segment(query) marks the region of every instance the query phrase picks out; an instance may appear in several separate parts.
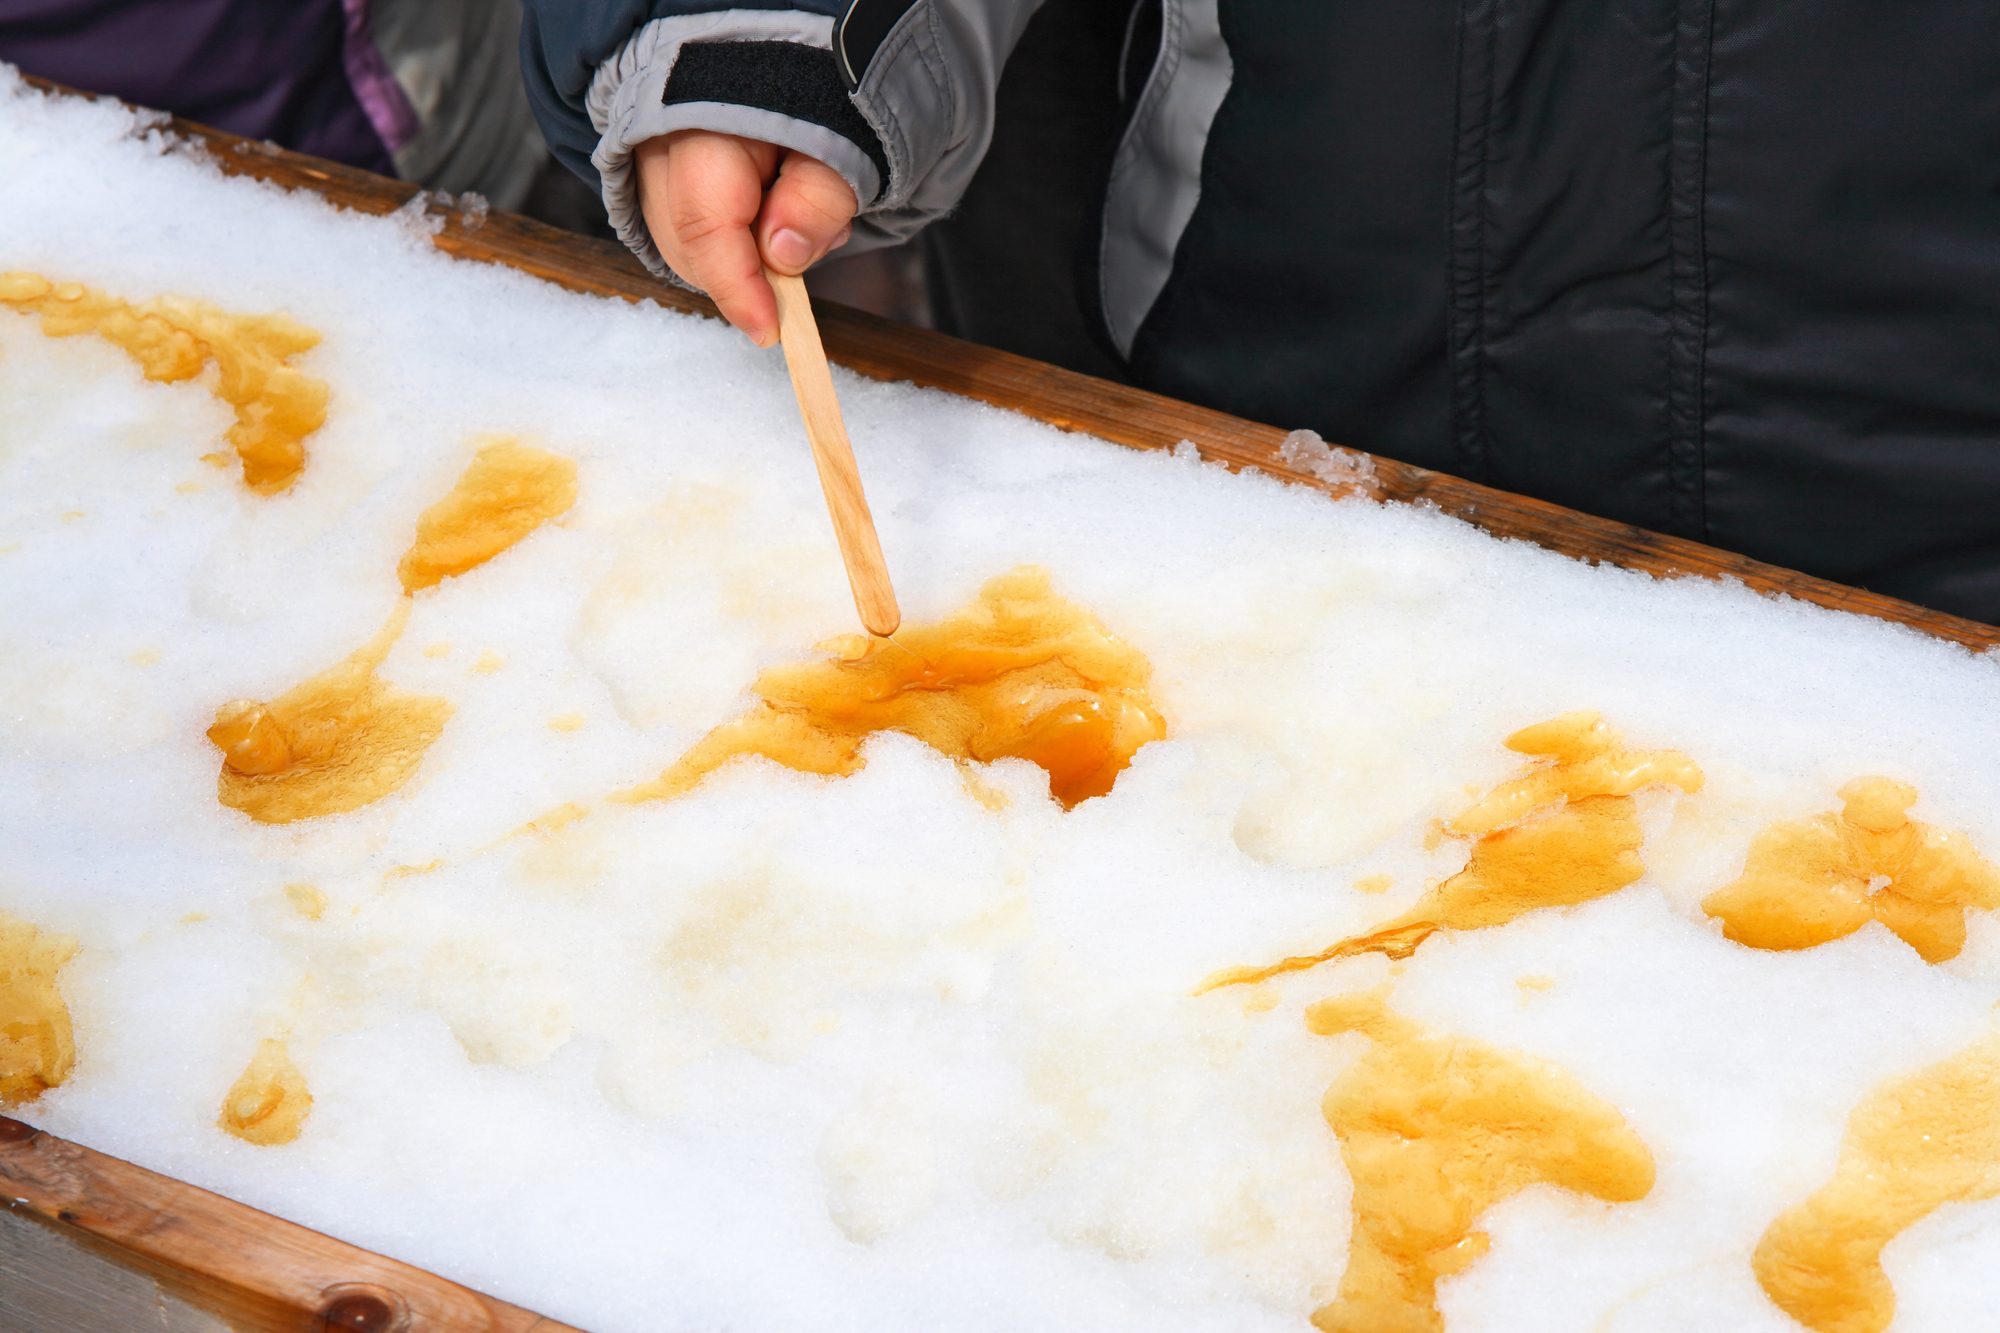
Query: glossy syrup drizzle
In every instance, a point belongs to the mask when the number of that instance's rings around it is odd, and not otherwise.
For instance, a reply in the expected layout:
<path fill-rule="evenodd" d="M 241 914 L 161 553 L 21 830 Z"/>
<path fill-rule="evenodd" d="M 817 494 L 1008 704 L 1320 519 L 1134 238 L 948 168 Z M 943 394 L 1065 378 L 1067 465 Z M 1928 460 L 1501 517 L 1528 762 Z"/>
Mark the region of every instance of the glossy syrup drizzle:
<path fill-rule="evenodd" d="M 243 481 L 255 493 L 267 495 L 286 490 L 305 467 L 305 440 L 325 422 L 329 386 L 292 366 L 292 359 L 319 344 L 319 334 L 281 315 L 237 315 L 200 301 L 169 296 L 142 303 L 130 303 L 74 282 L 55 282 L 33 273 L 0 273 L 0 304 L 40 316 L 43 331 L 53 338 L 94 333 L 129 354 L 149 380 L 172 383 L 194 379 L 211 362 L 219 370 L 213 393 L 232 408 L 236 417 L 226 436 L 240 459 Z"/>
<path fill-rule="evenodd" d="M 1577 712 L 1526 728 L 1507 737 L 1506 746 L 1535 760 L 1525 773 L 1499 786 L 1442 826 L 1446 835 L 1474 840 L 1465 868 L 1426 892 L 1408 912 L 1361 936 L 1348 938 L 1314 954 L 1292 957 L 1267 966 L 1225 969 L 1205 980 L 1196 993 L 1223 986 L 1256 982 L 1367 952 L 1405 959 L 1438 930 L 1470 930 L 1502 925 L 1540 908 L 1577 905 L 1615 892 L 1640 878 L 1642 832 L 1632 794 L 1649 786 L 1671 786 L 1692 794 L 1703 782 L 1699 767 L 1678 751 L 1629 751 L 1595 712 Z"/>
<path fill-rule="evenodd" d="M 1860 778 L 1840 790 L 1844 808 L 1803 821 L 1775 824 L 1754 839 L 1740 878 L 1706 898 L 1703 910 L 1722 922 L 1727 937 L 1755 948 L 1777 950 L 1807 949 L 1846 936 L 1872 921 L 1880 922 L 1933 964 L 1957 956 L 1965 944 L 1967 910 L 2000 908 L 2000 869 L 1980 856 L 1963 834 L 1911 821 L 1906 813 L 1918 796 L 1914 788 L 1882 776 Z"/>
<path fill-rule="evenodd" d="M 232 1136 L 259 1146 L 276 1146 L 296 1141 L 314 1102 L 304 1076 L 293 1061 L 283 1040 L 268 1038 L 261 1041 L 250 1062 L 225 1096 L 217 1123 Z"/>
<path fill-rule="evenodd" d="M 375 674 L 401 632 L 410 607 L 405 599 L 381 633 L 354 654 L 270 701 L 238 700 L 222 705 L 207 735 L 223 753 L 217 791 L 219 801 L 264 823 L 278 824 L 356 810 L 398 789 L 413 775 L 426 749 L 439 735 L 452 710 L 446 699 L 403 691 Z"/>
<path fill-rule="evenodd" d="M 902 731 L 955 758 L 984 762 L 1009 757 L 1026 759 L 1047 771 L 1052 795 L 1066 807 L 1108 792 L 1140 746 L 1165 736 L 1166 724 L 1149 697 L 1150 665 L 1141 654 L 1109 633 L 1093 615 L 1054 594 L 1045 570 L 1024 567 L 988 582 L 973 605 L 947 620 L 903 629 L 893 640 L 850 638 L 837 641 L 829 660 L 771 668 L 753 686 L 760 700 L 747 715 L 713 730 L 656 780 L 622 794 L 624 801 L 667 799 L 683 794 L 732 758 L 756 754 L 802 772 L 849 775 L 861 768 L 860 743 L 873 732 Z"/>
<path fill-rule="evenodd" d="M 399 563 L 398 574 L 405 592 L 413 593 L 483 565 L 571 507 L 577 495 L 577 470 L 575 460 L 501 436 L 484 440 L 451 491 L 420 516 L 414 541 Z"/>
<path fill-rule="evenodd" d="M 1650 1193 L 1655 1175 L 1651 1153 L 1618 1111 L 1557 1067 L 1460 1038 L 1434 1036 L 1388 1010 L 1379 992 L 1322 1001 L 1307 1010 L 1308 1027 L 1322 1036 L 1357 1031 L 1370 1039 L 1371 1048 L 1328 1089 L 1321 1106 L 1353 1181 L 1353 1221 L 1348 1260 L 1336 1299 L 1313 1313 L 1313 1323 L 1325 1333 L 1437 1333 L 1445 1327 L 1437 1302 L 1437 1283 L 1478 1261 L 1490 1243 L 1476 1223 L 1491 1207 L 1531 1186 L 1544 1183 L 1609 1202 L 1632 1202 Z"/>
<path fill-rule="evenodd" d="M 70 1013 L 59 985 L 59 973 L 78 951 L 74 940 L 44 931 L 0 910 L 0 1107 L 14 1107 L 29 1103 L 66 1080 L 75 1062 L 75 1046 Z"/>
<path fill-rule="evenodd" d="M 1752 1262 L 1763 1289 L 1782 1309 L 1815 1333 L 1881 1333 L 1895 1317 L 1895 1292 L 1880 1262 L 1884 1246 L 1898 1235 L 1945 1204 L 2000 1197 L 2000 1036 L 1989 1036 L 1944 1062 L 1882 1084 L 1852 1112 L 1833 1178 L 1806 1200 L 1780 1216 L 1762 1236 Z"/>
<path fill-rule="evenodd" d="M 376 674 L 407 623 L 413 593 L 481 566 L 572 506 L 577 491 L 573 460 L 505 438 L 484 441 L 451 491 L 421 516 L 411 545 L 398 564 L 404 596 L 384 630 L 348 658 L 269 701 L 238 699 L 222 705 L 206 735 L 223 752 L 217 799 L 264 823 L 285 823 L 355 810 L 396 791 L 408 781 L 453 710 L 445 699 L 401 690 Z"/>

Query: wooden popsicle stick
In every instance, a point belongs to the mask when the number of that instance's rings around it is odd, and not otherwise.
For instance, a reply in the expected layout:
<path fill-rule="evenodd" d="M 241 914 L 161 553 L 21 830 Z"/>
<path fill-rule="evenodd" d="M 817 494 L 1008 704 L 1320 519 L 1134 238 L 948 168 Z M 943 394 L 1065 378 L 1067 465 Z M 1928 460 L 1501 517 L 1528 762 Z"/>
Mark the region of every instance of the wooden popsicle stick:
<path fill-rule="evenodd" d="M 900 612 L 839 407 L 822 343 L 803 278 L 765 271 L 776 297 L 782 346 L 855 603 L 863 625 L 872 635 L 887 637 L 899 627 Z"/>

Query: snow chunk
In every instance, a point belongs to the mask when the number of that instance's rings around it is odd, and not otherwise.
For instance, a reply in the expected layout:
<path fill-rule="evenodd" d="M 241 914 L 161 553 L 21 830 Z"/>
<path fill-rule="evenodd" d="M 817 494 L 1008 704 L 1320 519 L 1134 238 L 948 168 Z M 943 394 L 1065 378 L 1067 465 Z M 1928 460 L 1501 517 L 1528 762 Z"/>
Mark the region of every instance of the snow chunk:
<path fill-rule="evenodd" d="M 1333 486 L 1346 487 L 1365 492 L 1372 491 L 1377 481 L 1377 470 L 1373 459 L 1357 451 L 1330 446 L 1314 431 L 1302 429 L 1289 432 L 1278 447 L 1277 458 L 1290 468 Z"/>

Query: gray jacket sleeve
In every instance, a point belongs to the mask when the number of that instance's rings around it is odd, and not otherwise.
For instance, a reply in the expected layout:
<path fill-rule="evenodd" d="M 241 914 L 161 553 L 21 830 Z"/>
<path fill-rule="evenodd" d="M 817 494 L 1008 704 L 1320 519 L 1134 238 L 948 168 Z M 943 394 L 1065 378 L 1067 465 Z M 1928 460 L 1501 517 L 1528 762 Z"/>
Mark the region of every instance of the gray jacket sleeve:
<path fill-rule="evenodd" d="M 707 129 L 755 138 L 814 156 L 836 170 L 854 191 L 860 208 L 850 249 L 901 241 L 955 205 L 987 150 L 1000 68 L 1041 0 L 797 0 L 787 8 L 723 9 L 684 0 L 527 0 L 521 52 L 532 105 L 558 157 L 600 186 L 614 228 L 656 274 L 667 271 L 637 209 L 632 154 L 639 142 L 680 129 Z"/>

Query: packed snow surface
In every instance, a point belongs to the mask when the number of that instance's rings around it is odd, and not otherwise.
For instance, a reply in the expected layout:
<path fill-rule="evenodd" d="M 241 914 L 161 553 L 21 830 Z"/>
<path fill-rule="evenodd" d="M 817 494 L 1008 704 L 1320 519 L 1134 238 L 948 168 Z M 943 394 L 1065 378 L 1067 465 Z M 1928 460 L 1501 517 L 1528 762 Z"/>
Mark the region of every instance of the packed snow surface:
<path fill-rule="evenodd" d="M 1167 737 L 1141 747 L 1110 793 L 1064 808 L 1024 760 L 967 766 L 894 731 L 866 740 L 858 773 L 834 778 L 738 758 L 670 801 L 618 802 L 751 704 L 751 681 L 853 627 L 853 614 L 781 360 L 710 321 L 560 291 L 512 271 L 444 259 L 422 219 L 368 220 L 220 173 L 117 109 L 50 99 L 0 83 L 0 264 L 139 302 L 172 295 L 296 321 L 322 338 L 293 364 L 331 389 L 296 482 L 264 496 L 214 460 L 234 419 L 207 379 L 157 384 L 103 337 L 46 338 L 33 316 L 0 309 L 0 912 L 78 943 L 61 977 L 77 1051 L 68 1080 L 16 1112 L 53 1131 L 603 1333 L 731 1328 L 1301 1330 L 1339 1291 L 1350 1240 L 1350 1177 L 1321 1096 L 1375 1047 L 1355 1026 L 1473 1042 L 1621 1144 L 1622 1176 L 1595 1193 L 1536 1182 L 1477 1218 L 1491 1248 L 1445 1270 L 1436 1300 L 1451 1333 L 1796 1328 L 1760 1287 L 1751 1254 L 1773 1221 L 1832 1179 L 1850 1113 L 1876 1090 L 1987 1039 L 2000 995 L 2000 920 L 1973 909 L 1964 950 L 1931 964 L 1880 923 L 1794 953 L 1734 944 L 1701 902 L 1737 877 L 1760 830 L 1838 810 L 1841 786 L 1876 773 L 1916 788 L 1915 817 L 2000 857 L 2000 663 L 1901 629 L 1698 581 L 1662 582 L 1495 540 L 1435 512 L 1342 499 L 1170 455 L 1135 453 L 938 393 L 840 375 L 840 391 L 908 623 L 953 616 L 992 578 L 1028 565 L 1145 659 Z M 575 461 L 575 503 L 477 567 L 419 588 L 378 676 L 450 711 L 407 782 L 349 813 L 268 825 L 218 801 L 217 708 L 279 697 L 371 643 L 398 612 L 398 564 L 423 516 L 496 436 Z M 1441 931 L 1404 963 L 1367 955 L 1196 995 L 1217 971 L 1311 952 L 1397 916 L 1466 863 L 1467 842 L 1432 830 L 1524 766 L 1501 742 L 1519 727 L 1592 709 L 1633 748 L 1686 755 L 1703 783 L 1637 791 L 1644 874 L 1621 890 L 1484 929 Z M 1900 1232 L 1883 1253 L 1900 1330 L 1983 1327 L 2000 1307 L 2000 1201 L 1948 1203 Z M 263 1147 L 219 1128 L 225 1095 L 278 1040 L 312 1098 L 297 1137 Z M 1308 1005 L 1384 987 L 1393 1016 L 1308 1029 Z"/>

